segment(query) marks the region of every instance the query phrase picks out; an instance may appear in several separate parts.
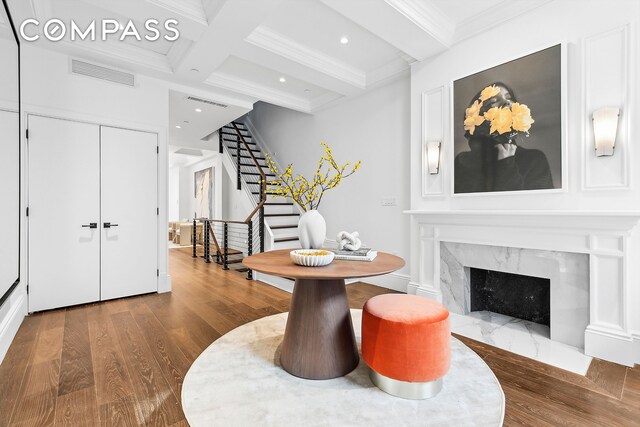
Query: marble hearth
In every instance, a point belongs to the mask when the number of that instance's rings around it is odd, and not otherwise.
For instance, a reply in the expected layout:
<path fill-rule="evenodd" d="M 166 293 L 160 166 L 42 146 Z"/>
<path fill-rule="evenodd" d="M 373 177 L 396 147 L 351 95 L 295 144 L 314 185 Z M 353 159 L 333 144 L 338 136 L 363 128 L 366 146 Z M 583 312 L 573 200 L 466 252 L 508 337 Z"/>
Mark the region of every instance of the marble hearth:
<path fill-rule="evenodd" d="M 584 355 L 584 332 L 589 323 L 589 257 L 585 254 L 447 242 L 440 242 L 440 287 L 442 294 L 442 301 L 452 314 L 452 331 L 558 367 L 584 375 L 592 358 Z M 550 327 L 497 313 L 484 311 L 472 312 L 470 306 L 470 268 L 475 268 L 549 279 L 550 283 Z"/>

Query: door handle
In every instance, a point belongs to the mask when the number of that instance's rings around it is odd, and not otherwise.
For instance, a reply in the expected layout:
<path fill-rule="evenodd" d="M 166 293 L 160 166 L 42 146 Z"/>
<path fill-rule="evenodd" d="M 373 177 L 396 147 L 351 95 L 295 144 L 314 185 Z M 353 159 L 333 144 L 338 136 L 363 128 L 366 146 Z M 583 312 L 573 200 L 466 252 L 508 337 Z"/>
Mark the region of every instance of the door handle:
<path fill-rule="evenodd" d="M 83 228 L 87 228 L 96 229 L 97 227 L 97 223 L 92 223 L 94 222 L 87 224 L 83 224 L 82 226 Z"/>
<path fill-rule="evenodd" d="M 106 229 L 114 227 L 118 227 L 118 224 L 111 223 L 109 222 L 105 222 L 103 225 L 104 228 Z"/>

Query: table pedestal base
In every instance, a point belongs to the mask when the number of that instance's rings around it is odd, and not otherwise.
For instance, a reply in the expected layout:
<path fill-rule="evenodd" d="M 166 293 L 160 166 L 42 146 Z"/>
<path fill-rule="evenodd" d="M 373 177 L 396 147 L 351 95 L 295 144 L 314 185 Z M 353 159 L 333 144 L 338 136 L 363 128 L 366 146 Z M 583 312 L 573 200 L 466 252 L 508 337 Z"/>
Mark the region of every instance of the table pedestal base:
<path fill-rule="evenodd" d="M 282 367 L 288 372 L 295 376 L 307 379 L 329 379 L 343 376 L 355 369 L 359 362 L 359 358 L 351 318 L 344 280 L 328 280 L 296 279 L 291 305 L 282 346 L 280 359 Z"/>

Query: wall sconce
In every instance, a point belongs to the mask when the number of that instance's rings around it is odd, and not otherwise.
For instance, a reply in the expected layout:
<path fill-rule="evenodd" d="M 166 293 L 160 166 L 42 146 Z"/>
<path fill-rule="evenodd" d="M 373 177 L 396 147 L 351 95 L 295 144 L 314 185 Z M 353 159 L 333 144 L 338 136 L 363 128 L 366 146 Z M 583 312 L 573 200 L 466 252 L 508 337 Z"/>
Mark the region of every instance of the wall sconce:
<path fill-rule="evenodd" d="M 440 165 L 441 141 L 431 141 L 426 143 L 426 152 L 428 169 L 430 174 L 433 175 L 438 174 Z"/>
<path fill-rule="evenodd" d="M 616 136 L 618 124 L 618 120 L 620 113 L 620 109 L 613 107 L 604 107 L 593 112 L 593 124 L 595 147 L 597 157 L 606 156 L 612 156 L 614 152 Z"/>

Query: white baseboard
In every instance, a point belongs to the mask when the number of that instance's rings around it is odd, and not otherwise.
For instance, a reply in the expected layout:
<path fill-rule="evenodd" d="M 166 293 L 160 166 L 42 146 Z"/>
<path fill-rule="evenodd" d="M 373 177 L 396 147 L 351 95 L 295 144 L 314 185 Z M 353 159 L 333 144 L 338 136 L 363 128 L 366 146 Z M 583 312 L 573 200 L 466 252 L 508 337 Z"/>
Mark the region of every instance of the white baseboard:
<path fill-rule="evenodd" d="M 395 273 L 390 273 L 382 276 L 370 277 L 359 279 L 355 279 L 347 281 L 347 284 L 358 282 L 363 282 L 404 293 L 408 293 L 409 276 L 407 275 Z"/>
<path fill-rule="evenodd" d="M 640 332 L 632 332 L 633 344 L 633 352 L 635 359 L 635 364 L 640 364 Z"/>
<path fill-rule="evenodd" d="M 160 273 L 159 277 L 158 278 L 158 293 L 163 293 L 170 292 L 172 289 L 172 285 L 171 276 L 169 275 L 165 272 L 166 273 Z"/>
<path fill-rule="evenodd" d="M 625 333 L 616 333 L 604 330 L 590 325 L 585 331 L 585 354 L 594 357 L 627 366 L 633 367 L 639 360 L 637 350 L 638 346 L 637 342 L 632 336 Z"/>
<path fill-rule="evenodd" d="M 4 314 L 0 320 L 0 363 L 2 362 L 24 318 L 27 314 L 28 308 L 26 291 L 25 286 L 22 284 L 15 289 L 10 297 L 4 303 L 0 311 Z"/>
<path fill-rule="evenodd" d="M 260 281 L 272 286 L 290 293 L 293 293 L 294 283 L 292 280 L 280 277 L 257 272 L 254 271 L 254 276 L 256 280 Z"/>
<path fill-rule="evenodd" d="M 410 292 L 416 295 L 428 298 L 436 301 L 442 303 L 443 298 L 440 290 L 427 286 L 421 285 L 412 281 L 409 286 Z"/>

